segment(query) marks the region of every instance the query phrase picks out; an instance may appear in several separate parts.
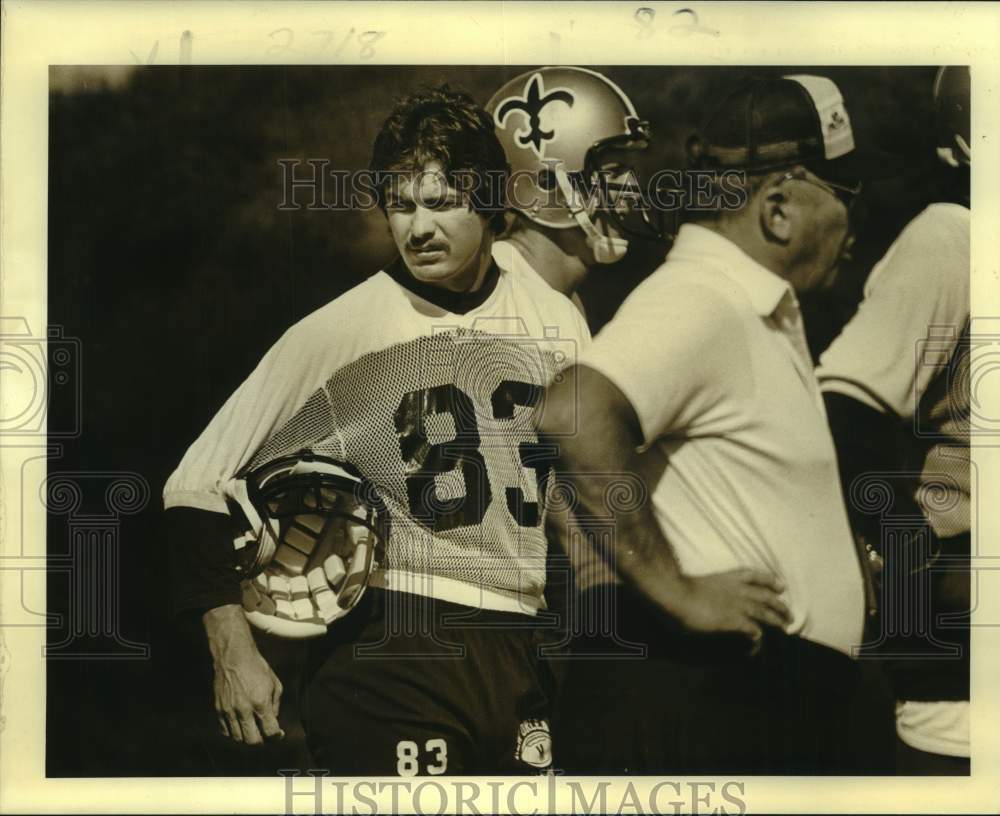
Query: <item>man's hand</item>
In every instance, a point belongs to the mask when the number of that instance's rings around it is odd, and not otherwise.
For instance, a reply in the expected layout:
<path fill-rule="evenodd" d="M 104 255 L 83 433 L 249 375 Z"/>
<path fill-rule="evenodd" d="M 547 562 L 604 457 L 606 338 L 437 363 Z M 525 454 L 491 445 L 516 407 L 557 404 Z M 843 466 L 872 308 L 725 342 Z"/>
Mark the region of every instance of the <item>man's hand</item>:
<path fill-rule="evenodd" d="M 769 573 L 747 568 L 695 577 L 680 575 L 674 586 L 679 590 L 672 593 L 673 597 L 662 599 L 667 611 L 687 629 L 698 632 L 737 632 L 745 634 L 757 643 L 762 637 L 762 624 L 782 628 L 791 621 L 791 613 L 778 596 L 784 588 L 779 579 Z"/>
<path fill-rule="evenodd" d="M 226 605 L 206 612 L 203 619 L 214 664 L 214 702 L 222 734 L 235 741 L 254 745 L 263 743 L 263 738 L 285 737 L 277 719 L 282 691 L 281 683 L 257 649 L 242 609 L 239 605 Z"/>

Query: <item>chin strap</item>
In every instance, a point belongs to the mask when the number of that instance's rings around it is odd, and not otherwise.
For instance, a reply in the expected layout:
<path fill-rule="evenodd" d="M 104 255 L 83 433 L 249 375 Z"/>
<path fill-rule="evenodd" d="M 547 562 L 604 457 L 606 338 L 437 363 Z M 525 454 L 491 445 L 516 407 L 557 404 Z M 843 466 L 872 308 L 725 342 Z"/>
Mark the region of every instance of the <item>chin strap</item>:
<path fill-rule="evenodd" d="M 942 161 L 949 166 L 953 168 L 958 168 L 959 164 L 955 158 L 953 149 L 949 147 L 938 147 L 936 151 L 938 159 Z"/>
<path fill-rule="evenodd" d="M 242 479 L 231 479 L 222 486 L 223 496 L 240 507 L 250 528 L 233 539 L 234 549 L 238 551 L 256 543 L 258 547 L 253 563 L 248 565 L 249 572 L 257 572 L 272 559 L 277 549 L 279 534 L 271 519 L 262 520 L 247 493 L 246 481 Z"/>
<path fill-rule="evenodd" d="M 937 147 L 937 154 L 938 158 L 951 167 L 956 168 L 962 164 L 969 165 L 971 158 L 971 151 L 970 147 L 961 136 L 955 134 L 954 139 L 961 155 L 957 158 L 955 149 L 951 147 Z"/>
<path fill-rule="evenodd" d="M 560 191 L 566 201 L 569 212 L 586 236 L 586 243 L 593 253 L 597 264 L 610 264 L 621 260 L 626 254 L 629 243 L 626 239 L 609 236 L 600 232 L 591 220 L 587 213 L 581 197 L 574 189 L 565 170 L 561 164 L 553 170 Z"/>

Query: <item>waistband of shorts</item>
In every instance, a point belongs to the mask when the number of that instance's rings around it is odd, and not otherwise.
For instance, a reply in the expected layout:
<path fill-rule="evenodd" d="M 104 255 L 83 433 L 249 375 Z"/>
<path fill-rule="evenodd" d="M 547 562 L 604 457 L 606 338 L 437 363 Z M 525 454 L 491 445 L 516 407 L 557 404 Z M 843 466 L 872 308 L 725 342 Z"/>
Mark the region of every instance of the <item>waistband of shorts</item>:
<path fill-rule="evenodd" d="M 369 587 L 418 595 L 455 606 L 467 612 L 469 608 L 513 615 L 520 617 L 534 617 L 544 605 L 542 600 L 526 596 L 514 597 L 501 594 L 482 587 L 465 583 L 454 579 L 395 570 L 381 570 L 373 573 L 369 580 Z"/>
<path fill-rule="evenodd" d="M 541 623 L 537 616 L 474 607 L 413 593 L 370 587 L 362 603 L 369 602 L 369 614 L 379 618 L 406 615 L 419 615 L 439 622 L 449 630 L 480 629 L 519 631 L 534 633 L 540 629 Z"/>

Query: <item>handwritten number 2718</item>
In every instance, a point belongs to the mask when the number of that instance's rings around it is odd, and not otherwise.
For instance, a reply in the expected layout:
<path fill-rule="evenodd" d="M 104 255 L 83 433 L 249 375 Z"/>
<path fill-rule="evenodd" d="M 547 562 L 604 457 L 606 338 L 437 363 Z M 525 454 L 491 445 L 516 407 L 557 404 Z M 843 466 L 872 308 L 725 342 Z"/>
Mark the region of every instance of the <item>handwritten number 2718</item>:
<path fill-rule="evenodd" d="M 357 43 L 359 59 L 372 59 L 375 55 L 375 44 L 385 36 L 387 32 L 370 30 L 358 33 L 353 27 L 338 40 L 335 31 L 327 30 L 310 31 L 310 36 L 315 39 L 313 47 L 306 46 L 303 50 L 311 56 L 317 56 L 327 54 L 329 48 L 336 40 L 336 46 L 329 55 L 338 58 L 352 40 Z M 267 49 L 266 53 L 271 56 L 278 56 L 292 51 L 296 38 L 296 33 L 293 29 L 285 27 L 269 32 L 269 37 L 274 41 Z"/>

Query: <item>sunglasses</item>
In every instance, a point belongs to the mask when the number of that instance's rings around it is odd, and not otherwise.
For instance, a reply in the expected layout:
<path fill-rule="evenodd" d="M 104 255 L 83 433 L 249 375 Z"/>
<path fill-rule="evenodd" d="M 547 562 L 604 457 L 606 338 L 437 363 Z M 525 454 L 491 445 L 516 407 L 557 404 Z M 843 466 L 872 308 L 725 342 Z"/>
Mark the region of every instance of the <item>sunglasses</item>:
<path fill-rule="evenodd" d="M 825 190 L 842 202 L 850 213 L 856 198 L 862 190 L 861 183 L 854 187 L 843 185 L 816 177 L 810 177 L 803 169 L 798 169 L 787 172 L 782 176 L 781 181 L 792 180 L 802 181 Z"/>

